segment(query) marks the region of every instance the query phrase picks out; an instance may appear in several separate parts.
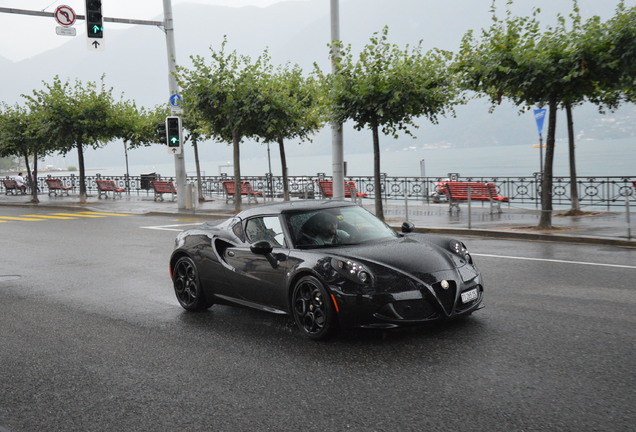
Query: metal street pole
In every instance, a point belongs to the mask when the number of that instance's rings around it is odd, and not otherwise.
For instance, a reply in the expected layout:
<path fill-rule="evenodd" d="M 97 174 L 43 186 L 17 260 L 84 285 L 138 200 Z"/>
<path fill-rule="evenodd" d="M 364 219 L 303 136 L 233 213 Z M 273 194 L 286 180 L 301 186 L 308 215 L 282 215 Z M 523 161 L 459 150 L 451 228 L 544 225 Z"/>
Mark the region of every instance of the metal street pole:
<path fill-rule="evenodd" d="M 171 0 L 163 0 L 164 16 L 164 27 L 166 38 L 167 53 L 169 70 L 169 86 L 170 96 L 178 94 L 179 90 L 175 75 L 176 69 L 176 52 L 174 36 L 173 14 L 172 11 Z M 186 172 L 185 167 L 184 148 L 181 153 L 174 155 L 175 167 L 175 176 L 177 192 L 177 201 L 178 209 L 186 209 Z M 177 113 L 173 112 L 173 115 L 178 115 Z"/>
<path fill-rule="evenodd" d="M 542 135 L 539 135 L 539 139 L 540 157 L 540 172 L 542 176 L 543 174 L 543 146 Z"/>
<path fill-rule="evenodd" d="M 344 200 L 344 168 L 343 139 L 342 124 L 337 124 L 332 122 L 332 165 L 333 187 L 333 200 Z M 340 41 L 339 26 L 339 0 L 331 0 L 331 39 L 332 43 Z M 332 51 L 332 73 L 337 73 L 336 60 L 340 55 L 340 51 L 339 47 L 335 47 Z"/>

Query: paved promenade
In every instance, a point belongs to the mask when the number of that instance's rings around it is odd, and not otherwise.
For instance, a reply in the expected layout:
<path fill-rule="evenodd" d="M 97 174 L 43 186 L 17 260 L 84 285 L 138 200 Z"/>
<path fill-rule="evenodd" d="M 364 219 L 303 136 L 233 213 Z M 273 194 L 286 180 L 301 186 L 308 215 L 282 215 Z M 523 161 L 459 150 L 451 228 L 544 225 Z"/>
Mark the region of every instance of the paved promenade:
<path fill-rule="evenodd" d="M 575 217 L 560 216 L 568 209 L 558 209 L 553 212 L 552 222 L 555 229 L 544 231 L 536 230 L 539 219 L 540 209 L 502 205 L 503 212 L 499 214 L 490 214 L 489 206 L 473 202 L 470 207 L 470 218 L 467 204 L 461 204 L 461 211 L 449 215 L 447 203 L 408 203 L 408 218 L 405 217 L 405 202 L 396 201 L 386 203 L 384 207 L 385 218 L 390 225 L 397 228 L 407 219 L 415 224 L 416 228 L 429 232 L 453 233 L 463 235 L 515 238 L 529 240 L 560 241 L 617 245 L 621 246 L 636 247 L 636 203 L 630 207 L 630 216 L 631 222 L 628 226 L 625 208 L 615 211 L 582 209 L 588 214 Z M 155 202 L 152 196 L 124 196 L 120 199 L 99 199 L 95 196 L 89 196 L 86 204 L 80 206 L 78 196 L 49 197 L 45 192 L 39 195 L 40 204 L 31 204 L 29 195 L 0 195 L 0 219 L 3 206 L 16 206 L 49 208 L 65 208 L 140 214 L 164 214 L 179 217 L 196 217 L 206 219 L 226 218 L 234 212 L 234 203 L 227 204 L 222 197 L 196 204 L 196 208 L 179 210 L 176 201 Z M 372 200 L 366 199 L 361 204 L 373 213 L 374 205 Z M 243 209 L 249 205 L 243 201 Z M 262 197 L 258 203 L 264 203 Z"/>

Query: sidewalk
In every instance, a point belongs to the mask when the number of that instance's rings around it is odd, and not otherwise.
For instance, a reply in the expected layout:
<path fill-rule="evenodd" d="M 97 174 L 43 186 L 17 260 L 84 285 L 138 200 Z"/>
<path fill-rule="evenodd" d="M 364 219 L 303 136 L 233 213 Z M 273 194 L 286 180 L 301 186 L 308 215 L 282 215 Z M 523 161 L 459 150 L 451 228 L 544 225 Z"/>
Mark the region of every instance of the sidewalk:
<path fill-rule="evenodd" d="M 395 201 L 384 204 L 385 220 L 397 230 L 406 219 L 415 224 L 419 231 L 428 232 L 451 233 L 462 235 L 523 239 L 528 240 L 561 241 L 636 247 L 636 206 L 631 207 L 631 238 L 628 238 L 628 225 L 625 211 L 591 211 L 582 216 L 572 217 L 560 216 L 565 210 L 554 210 L 552 218 L 553 230 L 537 231 L 540 210 L 533 208 L 522 208 L 502 205 L 502 214 L 490 214 L 489 206 L 478 203 L 471 203 L 469 222 L 468 204 L 462 204 L 460 213 L 449 214 L 447 203 L 408 203 L 408 218 L 405 217 L 405 207 L 404 202 Z M 29 195 L 0 195 L 0 208 L 7 205 L 25 207 L 78 209 L 152 215 L 173 215 L 177 217 L 196 217 L 204 219 L 228 218 L 234 211 L 234 203 L 226 204 L 222 197 L 197 204 L 195 210 L 178 210 L 176 201 L 155 202 L 152 196 L 125 196 L 120 199 L 99 199 L 95 196 L 89 196 L 86 204 L 80 206 L 78 196 L 51 197 L 42 192 L 39 196 L 40 204 L 31 204 Z M 366 199 L 361 204 L 373 213 L 374 209 L 373 200 Z M 256 205 L 243 202 L 243 208 Z M 258 199 L 262 205 L 264 199 Z"/>

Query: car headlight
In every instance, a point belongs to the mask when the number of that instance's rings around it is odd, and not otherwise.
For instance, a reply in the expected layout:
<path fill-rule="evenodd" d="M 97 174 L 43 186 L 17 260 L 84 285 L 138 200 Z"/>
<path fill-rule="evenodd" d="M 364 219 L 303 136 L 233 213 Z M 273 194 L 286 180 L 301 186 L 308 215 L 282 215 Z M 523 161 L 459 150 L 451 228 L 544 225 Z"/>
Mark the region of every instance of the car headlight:
<path fill-rule="evenodd" d="M 365 284 L 371 283 L 372 278 L 370 272 L 361 264 L 354 261 L 348 260 L 344 260 L 332 258 L 331 261 L 331 265 L 339 274 L 358 283 Z"/>
<path fill-rule="evenodd" d="M 457 255 L 461 257 L 470 264 L 473 264 L 473 260 L 466 247 L 465 244 L 457 240 L 451 240 L 449 246 L 450 250 Z"/>

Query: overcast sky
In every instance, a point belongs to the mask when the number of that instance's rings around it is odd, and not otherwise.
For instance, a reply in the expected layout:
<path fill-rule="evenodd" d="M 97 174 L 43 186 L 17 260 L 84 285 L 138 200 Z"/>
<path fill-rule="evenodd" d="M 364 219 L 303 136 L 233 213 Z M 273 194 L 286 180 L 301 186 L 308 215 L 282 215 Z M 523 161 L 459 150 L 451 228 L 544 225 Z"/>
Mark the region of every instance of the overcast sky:
<path fill-rule="evenodd" d="M 58 25 L 54 18 L 7 13 L 0 13 L 0 56 L 12 61 L 18 61 L 56 47 L 67 41 L 68 36 L 57 36 L 55 29 Z M 115 18 L 144 19 L 150 20 L 155 19 L 163 14 L 163 0 L 102 0 L 102 11 L 104 16 Z M 54 12 L 59 5 L 69 5 L 77 15 L 85 15 L 85 0 L 0 0 L 0 7 L 39 11 Z M 240 7 L 249 5 L 263 7 L 285 0 L 172 0 L 173 8 L 180 3 L 196 3 Z M 79 21 L 73 26 L 77 28 L 77 37 L 85 34 L 84 21 Z M 108 24 L 120 29 L 127 28 L 122 24 Z"/>

